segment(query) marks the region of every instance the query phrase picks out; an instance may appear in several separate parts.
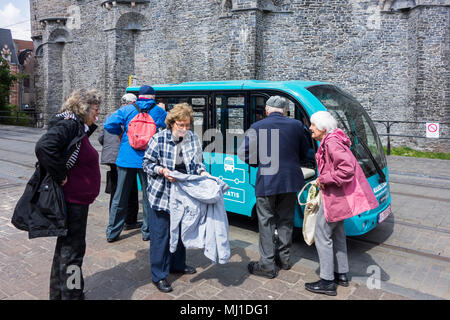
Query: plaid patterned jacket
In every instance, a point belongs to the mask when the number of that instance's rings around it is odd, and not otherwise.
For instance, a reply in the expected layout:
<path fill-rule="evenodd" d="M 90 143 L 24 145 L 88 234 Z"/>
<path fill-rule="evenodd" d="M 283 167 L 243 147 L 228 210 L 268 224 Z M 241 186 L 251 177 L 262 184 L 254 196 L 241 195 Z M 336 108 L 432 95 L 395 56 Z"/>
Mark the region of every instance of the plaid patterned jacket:
<path fill-rule="evenodd" d="M 171 133 L 170 129 L 166 129 L 155 134 L 151 139 L 149 143 L 143 159 L 143 170 L 147 173 L 148 181 L 148 197 L 150 205 L 154 210 L 170 212 L 169 207 L 169 199 L 171 183 L 161 175 L 158 172 L 160 168 L 167 168 L 172 171 L 175 169 L 176 144 Z M 181 143 L 181 149 L 183 156 L 183 160 L 186 166 L 187 173 L 198 175 L 207 169 L 203 163 L 203 157 L 200 139 L 197 134 L 189 130 L 186 134 Z"/>

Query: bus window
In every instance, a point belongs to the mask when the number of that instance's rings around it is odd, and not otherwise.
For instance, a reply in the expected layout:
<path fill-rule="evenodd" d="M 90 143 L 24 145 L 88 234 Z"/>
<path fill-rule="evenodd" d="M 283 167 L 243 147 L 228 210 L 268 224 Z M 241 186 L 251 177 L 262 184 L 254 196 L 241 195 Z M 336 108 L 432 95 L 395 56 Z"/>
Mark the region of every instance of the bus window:
<path fill-rule="evenodd" d="M 262 119 L 266 116 L 265 111 L 265 102 L 267 101 L 267 97 L 262 96 L 252 95 L 251 101 L 252 109 L 252 113 L 251 120 L 252 118 L 252 123 L 256 122 Z"/>
<path fill-rule="evenodd" d="M 235 154 L 243 139 L 245 130 L 245 115 L 244 111 L 245 105 L 245 96 L 241 95 L 219 95 L 215 97 L 215 120 L 216 128 L 223 134 L 223 153 L 231 154 Z"/>
<path fill-rule="evenodd" d="M 201 138 L 203 135 L 203 133 L 206 129 L 206 124 L 205 120 L 206 116 L 206 103 L 207 99 L 204 97 L 194 97 L 196 98 L 191 98 L 191 104 L 193 108 L 193 115 L 194 121 L 192 130 Z"/>
<path fill-rule="evenodd" d="M 207 98 L 203 96 L 197 97 L 192 97 L 180 96 L 176 97 L 172 96 L 168 97 L 162 95 L 157 98 L 156 102 L 159 103 L 161 102 L 165 104 L 166 108 L 166 111 L 170 111 L 176 104 L 181 103 L 187 103 L 192 106 L 194 112 L 193 113 L 194 122 L 191 127 L 191 130 L 195 132 L 201 139 L 206 128 L 206 104 Z"/>
<path fill-rule="evenodd" d="M 290 118 L 295 119 L 296 117 L 295 107 L 295 103 L 289 99 L 287 99 L 288 101 L 288 107 L 286 111 L 286 116 Z"/>
<path fill-rule="evenodd" d="M 383 154 L 383 150 L 375 128 L 369 117 L 360 104 L 354 98 L 333 86 L 325 85 L 321 85 L 308 88 L 309 91 L 315 95 L 335 118 L 338 122 L 338 126 L 345 132 L 352 142 L 351 149 L 367 177 L 371 176 L 381 170 L 378 169 L 386 166 L 385 158 Z"/>

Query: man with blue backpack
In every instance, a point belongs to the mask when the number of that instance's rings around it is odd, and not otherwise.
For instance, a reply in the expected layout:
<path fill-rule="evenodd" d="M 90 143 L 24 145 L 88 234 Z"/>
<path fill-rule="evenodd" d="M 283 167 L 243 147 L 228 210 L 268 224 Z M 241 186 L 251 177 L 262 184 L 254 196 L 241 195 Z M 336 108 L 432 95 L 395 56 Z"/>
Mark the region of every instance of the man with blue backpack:
<path fill-rule="evenodd" d="M 165 127 L 165 120 L 167 113 L 161 105 L 156 105 L 155 98 L 155 90 L 148 85 L 140 86 L 139 96 L 136 102 L 122 107 L 105 120 L 104 129 L 109 133 L 121 136 L 121 141 L 116 162 L 118 178 L 117 187 L 111 206 L 109 216 L 109 223 L 106 230 L 106 237 L 108 242 L 113 242 L 118 240 L 125 223 L 127 204 L 134 177 L 138 174 L 142 188 L 143 198 L 143 213 L 142 236 L 144 241 L 149 240 L 148 212 L 147 178 L 142 166 L 146 145 L 152 136 L 156 131 Z"/>

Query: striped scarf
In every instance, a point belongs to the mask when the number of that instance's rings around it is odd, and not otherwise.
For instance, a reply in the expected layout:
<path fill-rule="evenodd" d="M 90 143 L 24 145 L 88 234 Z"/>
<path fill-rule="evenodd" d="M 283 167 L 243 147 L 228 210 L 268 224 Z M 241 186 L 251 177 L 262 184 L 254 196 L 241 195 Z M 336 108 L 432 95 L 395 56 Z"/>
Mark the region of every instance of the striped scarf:
<path fill-rule="evenodd" d="M 68 171 L 70 169 L 75 165 L 81 146 L 81 141 L 80 141 L 76 143 L 76 147 L 74 151 L 71 155 L 66 163 L 66 167 Z M 79 121 L 78 120 L 74 113 L 67 111 L 63 111 L 65 112 L 55 115 L 58 117 L 60 117 L 66 119 L 73 119 L 77 121 Z"/>

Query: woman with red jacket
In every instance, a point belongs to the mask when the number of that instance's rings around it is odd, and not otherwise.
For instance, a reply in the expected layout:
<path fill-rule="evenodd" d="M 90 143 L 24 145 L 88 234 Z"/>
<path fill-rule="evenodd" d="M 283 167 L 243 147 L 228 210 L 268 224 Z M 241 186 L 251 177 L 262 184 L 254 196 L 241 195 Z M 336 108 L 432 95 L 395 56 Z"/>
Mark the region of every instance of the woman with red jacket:
<path fill-rule="evenodd" d="M 346 242 L 346 236 L 344 226 L 344 220 L 377 207 L 378 203 L 372 190 L 362 170 L 350 149 L 351 142 L 344 132 L 337 127 L 337 122 L 328 111 L 318 111 L 311 116 L 311 124 L 312 138 L 321 142 L 316 154 L 319 176 L 316 181 L 321 189 L 322 199 L 317 218 L 314 237 L 316 248 L 318 252 L 320 268 L 320 280 L 312 283 L 306 283 L 305 287 L 308 291 L 336 296 L 336 284 L 348 286 L 347 272 L 349 271 Z"/>

